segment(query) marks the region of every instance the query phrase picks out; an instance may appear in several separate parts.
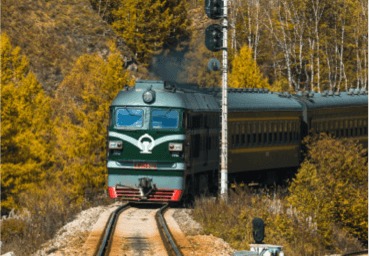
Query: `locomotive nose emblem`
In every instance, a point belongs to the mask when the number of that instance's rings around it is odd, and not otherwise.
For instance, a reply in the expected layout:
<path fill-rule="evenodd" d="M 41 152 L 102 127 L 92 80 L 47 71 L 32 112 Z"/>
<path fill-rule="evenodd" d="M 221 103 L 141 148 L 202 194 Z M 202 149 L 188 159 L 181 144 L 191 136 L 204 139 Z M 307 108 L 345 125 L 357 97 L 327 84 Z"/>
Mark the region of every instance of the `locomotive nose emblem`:
<path fill-rule="evenodd" d="M 143 134 L 139 139 L 137 145 L 142 151 L 139 153 L 144 154 L 149 154 L 153 153 L 151 151 L 155 145 L 155 142 L 153 138 L 148 134 Z M 151 140 L 151 144 L 149 141 L 141 141 L 145 138 L 147 138 Z"/>

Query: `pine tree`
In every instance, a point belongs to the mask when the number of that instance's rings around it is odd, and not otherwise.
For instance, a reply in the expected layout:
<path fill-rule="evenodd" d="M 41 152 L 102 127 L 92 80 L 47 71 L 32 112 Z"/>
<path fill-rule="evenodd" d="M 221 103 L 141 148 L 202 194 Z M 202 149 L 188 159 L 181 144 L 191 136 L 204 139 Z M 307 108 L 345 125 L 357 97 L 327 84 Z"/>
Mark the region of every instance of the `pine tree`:
<path fill-rule="evenodd" d="M 239 88 L 253 87 L 260 88 L 270 88 L 270 87 L 267 81 L 260 72 L 259 68 L 257 64 L 253 59 L 252 52 L 246 44 L 241 49 L 239 55 L 234 58 L 232 65 L 232 71 L 229 76 L 229 83 L 230 87 Z"/>
<path fill-rule="evenodd" d="M 57 131 L 57 161 L 61 167 L 64 180 L 71 184 L 71 193 L 81 200 L 86 189 L 102 189 L 106 183 L 106 168 L 104 159 L 106 158 L 105 143 L 107 131 L 109 106 L 116 95 L 127 84 L 133 85 L 134 80 L 130 79 L 128 71 L 123 71 L 123 61 L 118 51 L 112 46 L 110 55 L 107 62 L 96 55 L 84 55 L 79 58 L 74 67 L 70 75 L 65 78 L 58 93 L 53 105 L 57 105 L 61 101 L 67 100 L 67 105 L 72 111 L 62 117 L 59 122 L 60 126 Z M 74 98 L 70 97 L 72 94 Z"/>
<path fill-rule="evenodd" d="M 114 21 L 111 26 L 124 38 L 127 45 L 134 53 L 137 57 L 137 60 L 143 62 L 147 67 L 153 54 L 161 51 L 164 43 L 168 43 L 186 34 L 186 29 L 190 23 L 187 17 L 187 12 L 185 6 L 185 2 L 181 0 L 119 0 L 119 6 L 113 13 Z"/>
<path fill-rule="evenodd" d="M 6 209 L 10 209 L 16 207 L 18 194 L 32 186 L 39 183 L 46 177 L 48 177 L 47 173 L 51 165 L 53 144 L 51 140 L 53 125 L 50 119 L 51 111 L 49 100 L 33 73 L 29 71 L 29 64 L 25 57 L 20 55 L 20 47 L 13 48 L 6 34 L 1 34 L 1 41 L 1 139 L 2 158 L 1 171 L 1 191 L 2 197 L 1 206 Z"/>

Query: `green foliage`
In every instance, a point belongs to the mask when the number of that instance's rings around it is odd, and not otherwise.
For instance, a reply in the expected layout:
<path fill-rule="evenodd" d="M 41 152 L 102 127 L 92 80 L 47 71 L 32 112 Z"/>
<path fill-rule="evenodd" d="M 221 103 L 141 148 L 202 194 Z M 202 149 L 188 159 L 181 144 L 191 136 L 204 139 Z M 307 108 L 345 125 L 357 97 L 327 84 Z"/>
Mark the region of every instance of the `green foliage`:
<path fill-rule="evenodd" d="M 332 243 L 332 225 L 335 224 L 340 226 L 360 239 L 363 243 L 367 244 L 368 236 L 368 213 L 367 209 L 368 201 L 368 179 L 366 150 L 363 150 L 361 145 L 351 140 L 346 139 L 340 140 L 333 139 L 324 134 L 314 138 L 309 137 L 304 140 L 309 150 L 308 157 L 303 163 L 296 177 L 291 184 L 290 190 L 291 194 L 288 199 L 292 206 L 307 216 L 315 216 L 318 226 L 318 230 L 323 237 L 326 244 L 329 245 Z"/>
<path fill-rule="evenodd" d="M 118 34 L 124 38 L 127 45 L 137 56 L 137 60 L 142 62 L 148 65 L 151 58 L 154 53 L 158 53 L 162 48 L 163 44 L 167 44 L 187 33 L 186 28 L 191 24 L 187 18 L 187 12 L 184 0 L 167 0 L 118 0 L 118 8 L 112 11 L 114 21 L 112 22 L 112 26 Z"/>
<path fill-rule="evenodd" d="M 58 113 L 63 113 L 64 108 L 69 110 L 59 121 L 60 128 L 57 129 L 57 141 L 58 147 L 56 150 L 57 161 L 62 171 L 62 177 L 67 183 L 72 184 L 71 189 L 71 193 L 79 198 L 80 202 L 87 188 L 88 189 L 98 189 L 104 187 L 107 178 L 105 162 L 104 160 L 106 155 L 105 144 L 108 121 L 109 106 L 116 95 L 126 84 L 133 85 L 134 81 L 130 79 L 128 71 L 123 72 L 123 61 L 118 51 L 112 45 L 111 50 L 112 53 L 106 62 L 101 58 L 95 55 L 85 55 L 81 56 L 75 65 L 70 75 L 66 77 L 58 91 L 56 99 L 53 102 L 53 106 L 59 106 Z"/>
<path fill-rule="evenodd" d="M 22 191 L 38 183 L 47 178 L 52 159 L 52 149 L 54 144 L 52 141 L 52 134 L 53 124 L 50 119 L 51 111 L 49 101 L 33 73 L 29 71 L 29 64 L 25 57 L 20 55 L 20 48 L 18 47 L 13 49 L 6 34 L 1 34 L 1 69 L 1 140 L 2 158 L 1 171 L 1 191 L 2 197 L 1 206 L 8 210 L 16 206 L 18 195 Z"/>
<path fill-rule="evenodd" d="M 261 74 L 257 63 L 253 60 L 252 56 L 252 52 L 250 48 L 245 44 L 241 49 L 239 55 L 235 57 L 232 63 L 232 71 L 229 75 L 229 81 L 230 87 L 239 88 L 245 88 L 249 87 L 254 88 L 270 88 L 267 79 L 264 79 L 262 74 Z"/>

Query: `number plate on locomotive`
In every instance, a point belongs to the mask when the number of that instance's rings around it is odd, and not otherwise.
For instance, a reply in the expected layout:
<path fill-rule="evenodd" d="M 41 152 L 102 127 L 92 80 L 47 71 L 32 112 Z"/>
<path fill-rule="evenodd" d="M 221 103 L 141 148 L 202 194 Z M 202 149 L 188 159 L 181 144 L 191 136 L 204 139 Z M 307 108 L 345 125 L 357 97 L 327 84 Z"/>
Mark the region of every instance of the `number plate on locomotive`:
<path fill-rule="evenodd" d="M 156 169 L 156 164 L 154 163 L 134 163 L 134 168 L 141 169 Z"/>

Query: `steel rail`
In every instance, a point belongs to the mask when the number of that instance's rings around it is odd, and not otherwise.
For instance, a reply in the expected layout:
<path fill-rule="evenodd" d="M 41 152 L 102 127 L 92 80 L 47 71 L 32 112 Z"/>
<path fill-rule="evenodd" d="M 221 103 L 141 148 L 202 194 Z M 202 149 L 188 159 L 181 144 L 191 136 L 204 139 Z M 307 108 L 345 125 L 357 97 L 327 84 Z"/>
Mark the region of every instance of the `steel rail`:
<path fill-rule="evenodd" d="M 363 250 L 365 251 L 361 251 L 349 253 L 342 254 L 342 256 L 355 256 L 364 255 L 368 255 L 368 250 Z"/>
<path fill-rule="evenodd" d="M 94 255 L 100 256 L 105 255 L 109 250 L 110 245 L 111 247 L 112 235 L 114 232 L 118 217 L 123 211 L 127 209 L 131 206 L 130 203 L 126 203 L 128 204 L 123 205 L 118 208 L 110 215 L 108 223 L 105 229 L 105 233 L 100 244 L 100 245 L 98 252 Z"/>
<path fill-rule="evenodd" d="M 166 202 L 159 210 L 156 214 L 156 219 L 159 230 L 161 236 L 168 253 L 169 256 L 175 255 L 176 256 L 183 256 L 182 252 L 180 250 L 172 237 L 172 236 L 165 220 L 163 217 L 164 212 L 167 210 L 169 205 Z"/>

